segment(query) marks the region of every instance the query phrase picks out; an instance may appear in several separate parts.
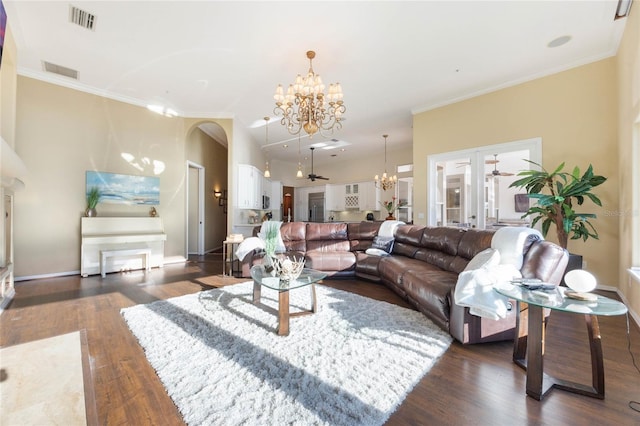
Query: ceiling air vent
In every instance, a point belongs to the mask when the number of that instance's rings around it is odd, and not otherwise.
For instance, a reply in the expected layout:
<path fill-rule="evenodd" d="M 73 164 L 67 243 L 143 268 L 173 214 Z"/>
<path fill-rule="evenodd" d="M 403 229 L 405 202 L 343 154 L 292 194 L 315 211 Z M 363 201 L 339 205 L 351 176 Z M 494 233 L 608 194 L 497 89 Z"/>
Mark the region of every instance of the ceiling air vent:
<path fill-rule="evenodd" d="M 95 30 L 96 20 L 96 16 L 90 13 L 70 5 L 69 14 L 69 21 L 82 27 L 91 30 Z"/>
<path fill-rule="evenodd" d="M 77 70 L 72 69 L 45 61 L 43 61 L 43 66 L 45 71 L 53 73 L 67 77 L 72 78 L 78 80 L 78 74 Z"/>

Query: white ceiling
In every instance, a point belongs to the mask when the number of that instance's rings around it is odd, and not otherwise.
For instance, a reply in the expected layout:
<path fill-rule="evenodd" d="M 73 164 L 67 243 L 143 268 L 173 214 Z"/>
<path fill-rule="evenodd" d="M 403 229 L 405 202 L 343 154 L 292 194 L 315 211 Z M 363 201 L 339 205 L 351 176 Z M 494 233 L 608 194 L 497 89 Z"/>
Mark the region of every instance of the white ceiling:
<path fill-rule="evenodd" d="M 161 103 L 188 117 L 233 117 L 258 143 L 265 144 L 264 126 L 252 127 L 255 122 L 263 124 L 265 116 L 273 116 L 273 93 L 278 82 L 286 86 L 308 69 L 307 50 L 315 50 L 314 70 L 328 83 L 340 81 L 345 94 L 346 122 L 333 137 L 350 143 L 345 152 L 316 151 L 316 163 L 328 161 L 330 153 L 337 153 L 340 160 L 354 158 L 363 149 L 382 152 L 385 143 L 381 135 L 387 133 L 389 151 L 412 144 L 412 114 L 437 107 L 615 55 L 626 19 L 613 20 L 618 1 L 495 1 L 283 2 L 73 1 L 73 5 L 97 16 L 94 32 L 70 23 L 68 1 L 3 1 L 18 47 L 18 73 L 140 105 Z M 289 140 L 289 149 L 271 148 L 268 156 L 297 161 L 297 141 L 276 121 L 269 124 L 269 143 Z M 78 70 L 78 81 L 44 72 L 42 60 Z M 546 47 L 554 38 L 571 35 L 571 42 L 556 48 Z M 325 140 L 316 135 L 312 142 Z M 302 139 L 304 149 L 309 141 Z"/>

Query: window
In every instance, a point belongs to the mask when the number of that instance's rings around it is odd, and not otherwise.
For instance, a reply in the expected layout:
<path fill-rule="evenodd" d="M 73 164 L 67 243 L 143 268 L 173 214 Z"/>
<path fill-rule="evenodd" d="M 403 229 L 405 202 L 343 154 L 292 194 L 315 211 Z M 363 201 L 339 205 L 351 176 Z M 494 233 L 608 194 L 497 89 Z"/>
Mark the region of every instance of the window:
<path fill-rule="evenodd" d="M 407 164 L 403 165 L 398 165 L 397 168 L 397 173 L 405 173 L 412 172 L 413 170 L 413 164 Z"/>

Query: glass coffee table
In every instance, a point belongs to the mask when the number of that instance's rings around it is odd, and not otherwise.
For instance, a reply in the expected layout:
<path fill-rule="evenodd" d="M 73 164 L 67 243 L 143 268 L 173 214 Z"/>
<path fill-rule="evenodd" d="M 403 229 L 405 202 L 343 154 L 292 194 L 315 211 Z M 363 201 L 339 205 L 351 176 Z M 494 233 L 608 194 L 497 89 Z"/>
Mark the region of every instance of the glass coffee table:
<path fill-rule="evenodd" d="M 598 320 L 598 316 L 624 315 L 628 308 L 621 302 L 600 295 L 593 301 L 585 301 L 573 299 L 565 296 L 566 287 L 559 287 L 549 292 L 528 289 L 517 285 L 506 284 L 500 287 L 494 287 L 495 291 L 502 295 L 517 301 L 516 335 L 514 339 L 513 361 L 527 372 L 526 387 L 526 394 L 537 400 L 542 400 L 551 389 L 555 388 L 604 400 L 605 392 L 603 354 Z M 592 370 L 592 386 L 585 385 L 552 377 L 543 373 L 543 363 L 545 347 L 545 320 L 543 314 L 544 308 L 559 311 L 584 315 L 589 338 Z"/>
<path fill-rule="evenodd" d="M 317 304 L 315 288 L 315 284 L 325 278 L 327 274 L 316 270 L 305 268 L 296 280 L 286 281 L 272 275 L 266 271 L 263 265 L 256 265 L 251 268 L 250 273 L 254 282 L 253 291 L 253 303 L 271 309 L 270 307 L 261 304 L 261 290 L 262 286 L 278 291 L 278 307 L 277 311 L 278 321 L 277 335 L 289 335 L 289 323 L 290 317 L 294 317 L 311 314 L 317 312 Z M 289 291 L 309 286 L 311 295 L 311 309 L 305 311 L 290 313 L 289 298 Z"/>

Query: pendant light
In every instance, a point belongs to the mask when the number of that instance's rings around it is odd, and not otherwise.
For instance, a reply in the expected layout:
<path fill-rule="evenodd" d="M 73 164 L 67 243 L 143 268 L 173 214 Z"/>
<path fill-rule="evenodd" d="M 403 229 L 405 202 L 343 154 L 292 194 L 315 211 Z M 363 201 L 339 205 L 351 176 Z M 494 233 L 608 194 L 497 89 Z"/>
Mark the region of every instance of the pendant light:
<path fill-rule="evenodd" d="M 264 117 L 265 123 L 265 149 L 268 145 L 268 129 L 269 117 Z M 267 158 L 265 166 L 264 177 L 266 178 L 270 178 L 271 176 L 269 168 L 269 163 L 268 158 Z"/>
<path fill-rule="evenodd" d="M 298 165 L 296 177 L 299 178 L 303 178 L 302 165 L 301 166 L 300 155 L 300 135 L 298 132 Z"/>

